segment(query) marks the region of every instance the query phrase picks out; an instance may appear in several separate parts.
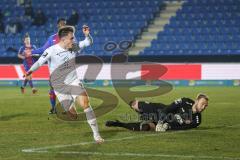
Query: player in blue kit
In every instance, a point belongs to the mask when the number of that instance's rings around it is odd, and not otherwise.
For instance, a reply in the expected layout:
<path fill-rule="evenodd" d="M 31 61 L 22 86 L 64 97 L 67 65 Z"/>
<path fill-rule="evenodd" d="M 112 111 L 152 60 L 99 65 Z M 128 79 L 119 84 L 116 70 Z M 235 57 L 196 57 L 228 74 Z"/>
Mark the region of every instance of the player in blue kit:
<path fill-rule="evenodd" d="M 40 48 L 37 49 L 33 51 L 33 54 L 41 54 L 48 48 L 58 43 L 59 41 L 59 37 L 57 33 L 56 33 L 52 35 L 48 38 L 48 39 L 46 43 Z M 66 20 L 63 18 L 59 18 L 61 19 L 58 19 L 57 23 L 57 27 L 58 29 L 66 25 Z"/>
<path fill-rule="evenodd" d="M 33 54 L 41 54 L 48 48 L 58 43 L 59 41 L 59 37 L 57 33 L 56 33 L 52 35 L 48 38 L 48 39 L 46 43 L 40 48 L 37 49 L 33 51 Z M 49 114 L 55 114 L 56 112 L 56 107 L 55 109 L 56 101 L 56 96 L 50 82 L 49 83 L 50 88 L 49 92 L 49 96 L 51 105 L 51 110 L 50 108 Z M 63 18 L 59 18 L 57 22 L 57 27 L 58 29 L 66 25 L 66 20 Z"/>
<path fill-rule="evenodd" d="M 34 63 L 34 60 L 32 56 L 33 56 L 32 51 L 32 50 L 36 49 L 36 47 L 35 45 L 31 45 L 30 37 L 28 33 L 26 33 L 23 39 L 24 45 L 21 47 L 20 48 L 18 53 L 18 57 L 23 60 L 23 64 L 25 72 L 27 72 L 31 67 Z M 24 81 L 21 87 L 21 92 L 23 93 L 25 92 L 25 88 L 27 84 L 28 82 L 29 84 L 32 89 L 32 93 L 35 94 L 37 91 L 37 89 L 33 87 L 32 78 L 32 76 L 30 75 L 28 76 L 26 76 Z"/>

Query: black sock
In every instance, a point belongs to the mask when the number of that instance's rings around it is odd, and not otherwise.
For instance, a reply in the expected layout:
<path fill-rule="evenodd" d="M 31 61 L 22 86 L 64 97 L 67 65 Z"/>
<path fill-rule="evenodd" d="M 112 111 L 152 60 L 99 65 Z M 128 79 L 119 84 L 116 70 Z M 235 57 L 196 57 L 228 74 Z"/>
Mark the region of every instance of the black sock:
<path fill-rule="evenodd" d="M 144 123 L 140 122 L 125 123 L 118 121 L 107 121 L 106 124 L 106 126 L 111 127 L 121 127 L 125 128 L 129 130 L 136 131 L 149 131 L 150 129 L 150 128 L 149 124 Z"/>
<path fill-rule="evenodd" d="M 149 125 L 149 124 L 144 123 L 140 122 L 136 122 L 134 123 L 121 123 L 121 127 L 131 130 L 136 131 L 149 131 L 151 129 Z"/>
<path fill-rule="evenodd" d="M 137 123 L 120 123 L 122 124 L 118 127 L 122 127 L 130 130 L 136 131 L 140 131 L 140 124 L 142 123 L 138 122 L 135 122 Z"/>

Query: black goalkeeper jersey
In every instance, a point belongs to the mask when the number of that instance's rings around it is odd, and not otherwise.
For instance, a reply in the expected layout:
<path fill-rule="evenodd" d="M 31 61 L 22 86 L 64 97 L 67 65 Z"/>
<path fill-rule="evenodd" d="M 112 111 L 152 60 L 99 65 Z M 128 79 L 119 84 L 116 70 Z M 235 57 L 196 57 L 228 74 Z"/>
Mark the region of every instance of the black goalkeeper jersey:
<path fill-rule="evenodd" d="M 141 116 L 141 120 L 150 120 L 156 124 L 159 120 L 166 122 L 170 125 L 170 129 L 173 130 L 179 130 L 195 128 L 201 124 L 201 114 L 199 113 L 192 113 L 192 107 L 194 103 L 193 99 L 185 98 L 186 97 L 175 100 L 173 103 L 169 104 L 171 105 L 167 105 L 160 103 L 150 103 L 141 101 L 138 103 L 139 113 Z"/>

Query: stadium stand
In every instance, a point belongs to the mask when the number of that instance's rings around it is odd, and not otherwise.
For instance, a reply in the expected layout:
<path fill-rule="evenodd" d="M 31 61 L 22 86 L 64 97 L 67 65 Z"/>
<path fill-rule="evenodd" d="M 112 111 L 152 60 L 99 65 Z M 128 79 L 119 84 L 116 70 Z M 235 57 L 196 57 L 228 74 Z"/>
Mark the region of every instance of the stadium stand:
<path fill-rule="evenodd" d="M 145 50 L 139 54 L 144 55 L 235 55 L 240 54 L 240 44 L 239 46 L 240 38 L 240 1 L 238 0 L 189 0 L 184 3 L 182 9 L 178 10 L 176 16 L 171 18 L 169 24 L 165 25 L 164 30 L 158 33 L 157 39 L 153 40 L 150 47 L 143 49 Z"/>
<path fill-rule="evenodd" d="M 8 1 L 4 0 L 5 5 L 0 5 L 3 12 L 15 13 L 5 17 L 5 22 L 17 15 L 21 15 L 24 26 L 24 30 L 20 34 L 10 35 L 1 34 L 1 37 L 5 37 L 0 48 L 1 52 L 0 56 L 6 56 L 13 57 L 17 54 L 11 50 L 4 54 L 4 50 L 6 50 L 10 47 L 18 48 L 21 44 L 21 37 L 25 32 L 29 32 L 32 39 L 32 43 L 38 46 L 42 46 L 50 34 L 56 32 L 56 20 L 60 17 L 69 18 L 72 9 L 77 10 L 80 16 L 80 23 L 76 26 L 80 31 L 82 25 L 85 24 L 89 25 L 92 29 L 92 33 L 95 42 L 93 46 L 85 52 L 85 53 L 103 55 L 110 55 L 114 52 L 105 52 L 103 48 L 104 44 L 108 41 L 114 41 L 118 43 L 123 40 L 129 40 L 133 41 L 141 32 L 141 30 L 147 26 L 150 21 L 154 18 L 154 14 L 159 11 L 159 7 L 162 2 L 161 0 L 148 0 L 144 1 L 140 0 L 115 0 L 117 1 L 108 0 L 101 2 L 90 0 L 83 0 L 79 1 L 73 0 L 50 0 L 52 1 L 44 0 L 39 1 L 35 0 L 32 0 L 32 6 L 34 11 L 41 9 L 49 19 L 44 26 L 37 27 L 31 25 L 31 22 L 24 17 L 24 6 L 16 6 L 15 0 L 10 0 Z M 76 38 L 82 38 L 82 32 L 77 32 Z"/>
<path fill-rule="evenodd" d="M 56 32 L 56 20 L 60 17 L 68 18 L 70 16 L 72 9 L 77 10 L 80 16 L 80 21 L 76 27 L 80 31 L 83 24 L 89 25 L 92 29 L 92 33 L 95 44 L 84 52 L 88 54 L 109 56 L 119 52 L 119 49 L 112 51 L 104 51 L 104 45 L 109 41 L 113 41 L 117 44 L 124 40 L 129 40 L 134 42 L 142 34 L 143 30 L 147 30 L 148 25 L 153 22 L 156 16 L 163 8 L 165 0 L 106 0 L 102 2 L 91 0 L 83 0 L 79 1 L 75 0 L 40 0 L 32 0 L 32 6 L 34 11 L 40 9 L 44 12 L 48 19 L 45 25 L 39 27 L 31 25 L 31 21 L 24 15 L 24 5 L 16 5 L 16 0 L 2 0 L 0 7 L 1 11 L 4 15 L 4 26 L 11 20 L 18 16 L 24 29 L 19 33 L 11 34 L 0 33 L 0 57 L 16 57 L 18 48 L 22 45 L 22 37 L 24 33 L 29 32 L 33 43 L 38 47 L 43 45 L 49 35 Z M 151 46 L 146 48 L 138 54 L 141 56 L 182 55 L 240 55 L 240 27 L 240 0 L 187 0 L 183 4 L 182 8 L 177 11 L 176 16 L 170 17 L 170 23 L 164 26 L 164 30 L 158 33 L 157 38 L 151 41 Z M 83 39 L 81 31 L 76 34 L 77 39 Z"/>

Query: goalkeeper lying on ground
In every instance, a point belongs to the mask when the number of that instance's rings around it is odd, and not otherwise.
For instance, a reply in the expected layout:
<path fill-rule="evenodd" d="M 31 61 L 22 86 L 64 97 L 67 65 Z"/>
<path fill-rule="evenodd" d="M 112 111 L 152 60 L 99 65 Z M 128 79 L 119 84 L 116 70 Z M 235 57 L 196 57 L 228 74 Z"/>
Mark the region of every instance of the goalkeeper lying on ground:
<path fill-rule="evenodd" d="M 189 98 L 181 98 L 175 101 L 169 105 L 167 105 L 160 103 L 152 103 L 141 101 L 134 100 L 129 103 L 130 107 L 137 112 L 140 116 L 141 122 L 128 123 L 124 123 L 117 120 L 115 121 L 107 121 L 106 124 L 107 127 L 122 127 L 130 130 L 137 131 L 148 131 L 153 130 L 163 132 L 167 130 L 181 130 L 190 129 L 198 127 L 201 123 L 201 113 L 205 110 L 208 105 L 208 96 L 204 94 L 198 94 L 195 101 Z"/>

